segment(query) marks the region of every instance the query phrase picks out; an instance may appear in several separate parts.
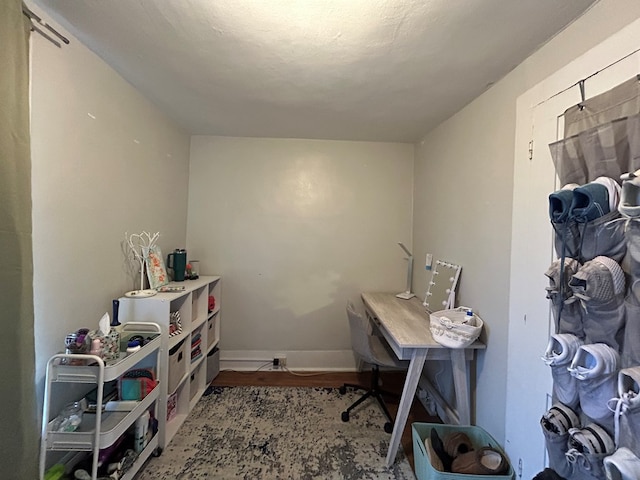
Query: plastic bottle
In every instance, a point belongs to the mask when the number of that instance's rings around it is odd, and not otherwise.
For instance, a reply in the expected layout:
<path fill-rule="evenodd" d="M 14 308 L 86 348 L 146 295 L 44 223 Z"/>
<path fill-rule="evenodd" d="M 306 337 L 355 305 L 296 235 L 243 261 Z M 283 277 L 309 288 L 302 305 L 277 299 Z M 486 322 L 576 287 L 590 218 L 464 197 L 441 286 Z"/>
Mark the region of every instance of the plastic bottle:
<path fill-rule="evenodd" d="M 147 442 L 147 435 L 150 417 L 149 411 L 145 411 L 135 422 L 134 449 L 136 453 L 142 452 L 146 446 Z"/>
<path fill-rule="evenodd" d="M 472 309 L 468 309 L 466 312 L 465 317 L 463 323 L 469 325 L 475 325 L 475 316 Z"/>
<path fill-rule="evenodd" d="M 464 322 L 461 322 L 467 325 L 475 325 L 476 323 L 476 317 L 473 313 L 473 310 L 470 309 L 465 313 L 464 318 Z"/>

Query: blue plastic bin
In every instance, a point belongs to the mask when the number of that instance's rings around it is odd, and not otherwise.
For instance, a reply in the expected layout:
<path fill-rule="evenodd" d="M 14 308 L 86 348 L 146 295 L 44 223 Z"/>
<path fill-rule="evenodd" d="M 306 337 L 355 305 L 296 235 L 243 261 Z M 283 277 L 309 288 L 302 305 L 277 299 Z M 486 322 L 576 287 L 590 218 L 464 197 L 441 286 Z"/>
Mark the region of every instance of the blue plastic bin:
<path fill-rule="evenodd" d="M 480 475 L 462 474 L 438 471 L 432 465 L 425 444 L 425 439 L 430 437 L 431 429 L 435 428 L 441 439 L 450 433 L 460 431 L 466 433 L 476 449 L 483 446 L 490 446 L 504 454 L 504 450 L 492 436 L 480 427 L 474 426 L 445 425 L 441 424 L 425 423 L 412 423 L 412 428 L 414 463 L 416 476 L 418 480 L 486 480 L 494 479 L 505 480 L 513 480 L 515 477 L 514 471 L 510 461 L 509 472 L 504 475 Z"/>

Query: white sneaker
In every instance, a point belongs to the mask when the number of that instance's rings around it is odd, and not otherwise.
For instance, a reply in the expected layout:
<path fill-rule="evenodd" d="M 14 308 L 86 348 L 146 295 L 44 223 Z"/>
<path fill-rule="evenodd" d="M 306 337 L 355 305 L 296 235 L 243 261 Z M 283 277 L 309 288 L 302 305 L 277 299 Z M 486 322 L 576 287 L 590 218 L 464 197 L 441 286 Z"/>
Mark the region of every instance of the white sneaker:
<path fill-rule="evenodd" d="M 609 454 L 614 452 L 615 448 L 614 441 L 605 429 L 594 423 L 592 423 L 582 428 L 571 428 L 569 431 L 569 445 L 570 449 L 574 449 L 583 454 Z"/>
<path fill-rule="evenodd" d="M 579 401 L 578 387 L 577 380 L 567 369 L 577 352 L 579 348 L 584 342 L 574 335 L 570 334 L 551 334 L 548 345 L 542 360 L 551 367 L 551 371 L 553 379 L 553 395 L 554 399 L 572 408 L 577 408 Z"/>
<path fill-rule="evenodd" d="M 630 450 L 624 447 L 620 447 L 611 456 L 605 457 L 603 461 L 607 480 L 636 480 L 640 479 L 640 459 Z"/>
<path fill-rule="evenodd" d="M 547 431 L 559 435 L 563 435 L 570 432 L 570 430 L 578 428 L 580 425 L 580 420 L 577 413 L 571 408 L 561 403 L 555 403 L 548 411 L 544 413 L 540 421 L 542 428 Z"/>
<path fill-rule="evenodd" d="M 622 183 L 619 206 L 618 207 L 619 212 L 624 216 L 628 218 L 637 218 L 640 214 L 640 170 L 634 172 L 626 173 L 621 176 Z"/>
<path fill-rule="evenodd" d="M 596 344 L 589 344 L 580 346 L 577 351 L 568 369 L 571 374 L 579 380 L 585 380 L 594 379 L 606 375 L 612 375 L 618 372 L 620 357 L 617 351 L 605 344 L 598 343 Z"/>
<path fill-rule="evenodd" d="M 640 451 L 640 366 L 634 366 L 636 367 L 626 368 L 619 371 L 617 384 L 618 398 L 612 398 L 609 402 L 609 408 L 614 412 L 615 440 L 617 447 L 625 447 L 634 452 Z"/>
<path fill-rule="evenodd" d="M 572 465 L 570 479 L 581 480 L 593 479 L 601 480 L 605 478 L 604 468 L 602 459 L 603 455 L 608 455 L 614 452 L 615 446 L 613 439 L 603 428 L 593 422 L 581 429 L 571 429 L 569 433 L 568 450 L 565 455 L 567 462 Z"/>
<path fill-rule="evenodd" d="M 609 205 L 609 211 L 615 211 L 618 207 L 620 202 L 621 190 L 621 186 L 613 179 L 609 177 L 603 177 L 603 176 L 595 179 L 592 183 L 599 183 L 603 185 L 607 188 L 608 193 Z"/>
<path fill-rule="evenodd" d="M 617 394 L 617 375 L 620 363 L 620 356 L 616 350 L 605 344 L 598 343 L 580 346 L 568 369 L 571 374 L 578 379 L 578 390 L 581 408 L 583 413 L 596 422 L 607 426 L 613 433 L 613 413 L 608 406 L 609 400 Z"/>

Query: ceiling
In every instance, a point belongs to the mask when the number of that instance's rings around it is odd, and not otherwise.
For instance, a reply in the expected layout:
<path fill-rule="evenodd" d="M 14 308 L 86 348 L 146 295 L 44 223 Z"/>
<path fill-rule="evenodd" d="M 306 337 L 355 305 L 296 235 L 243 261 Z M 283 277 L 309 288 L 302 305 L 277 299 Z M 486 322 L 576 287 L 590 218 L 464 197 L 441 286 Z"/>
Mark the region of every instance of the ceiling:
<path fill-rule="evenodd" d="M 596 0 L 117 0 L 33 0 L 38 6 L 102 58 L 190 134 L 238 136 L 414 142 L 479 95 L 592 5 Z"/>

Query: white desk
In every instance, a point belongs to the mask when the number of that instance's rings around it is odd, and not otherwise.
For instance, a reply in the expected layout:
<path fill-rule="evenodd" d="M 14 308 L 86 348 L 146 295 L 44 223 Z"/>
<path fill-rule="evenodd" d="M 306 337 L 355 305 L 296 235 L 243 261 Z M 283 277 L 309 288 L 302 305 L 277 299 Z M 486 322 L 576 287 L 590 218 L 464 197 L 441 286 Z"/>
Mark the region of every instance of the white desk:
<path fill-rule="evenodd" d="M 409 366 L 386 458 L 387 467 L 393 464 L 417 386 L 420 379 L 424 364 L 427 359 L 451 361 L 459 424 L 467 425 L 471 422 L 469 387 L 469 363 L 473 358 L 474 350 L 486 348 L 484 344 L 478 341 L 465 349 L 451 349 L 438 344 L 433 338 L 429 329 L 429 317 L 422 303 L 415 297 L 409 300 L 398 299 L 393 293 L 363 293 L 362 298 L 368 318 L 376 323 L 398 358 L 402 360 L 410 360 Z"/>

